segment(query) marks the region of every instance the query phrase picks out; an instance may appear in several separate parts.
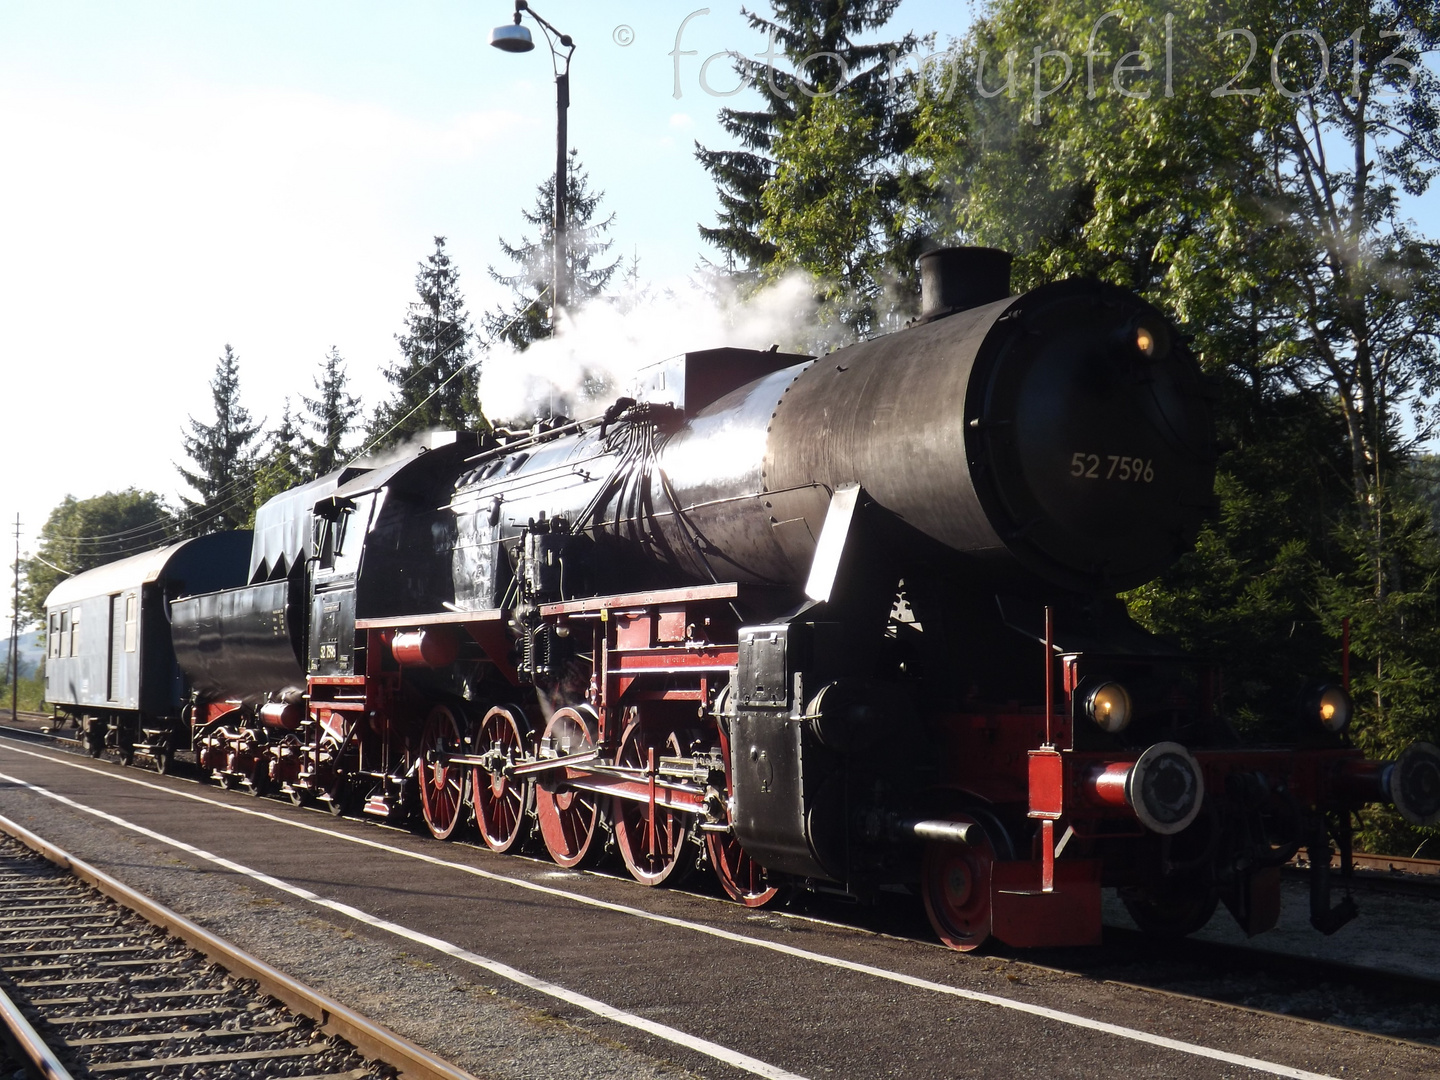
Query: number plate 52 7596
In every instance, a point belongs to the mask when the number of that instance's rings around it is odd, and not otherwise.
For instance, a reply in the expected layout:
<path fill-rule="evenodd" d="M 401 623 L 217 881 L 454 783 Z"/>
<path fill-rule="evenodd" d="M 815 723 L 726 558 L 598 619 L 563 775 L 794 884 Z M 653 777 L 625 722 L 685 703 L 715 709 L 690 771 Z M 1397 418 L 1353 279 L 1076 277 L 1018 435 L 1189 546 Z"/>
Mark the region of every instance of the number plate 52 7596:
<path fill-rule="evenodd" d="M 1115 455 L 1102 455 L 1077 451 L 1072 456 L 1070 466 L 1070 476 L 1079 478 L 1151 483 L 1154 478 L 1153 461 L 1139 457 Z"/>

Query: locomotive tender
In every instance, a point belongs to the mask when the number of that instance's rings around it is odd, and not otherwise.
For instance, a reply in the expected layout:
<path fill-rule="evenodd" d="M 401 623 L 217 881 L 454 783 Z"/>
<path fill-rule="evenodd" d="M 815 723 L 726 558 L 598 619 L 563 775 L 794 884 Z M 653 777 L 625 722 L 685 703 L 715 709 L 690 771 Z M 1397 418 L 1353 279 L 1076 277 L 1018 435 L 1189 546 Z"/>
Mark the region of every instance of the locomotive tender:
<path fill-rule="evenodd" d="M 1213 499 L 1214 454 L 1208 393 L 1194 360 L 1163 315 L 1127 291 L 1093 281 L 1065 281 L 1011 297 L 1004 252 L 952 248 L 923 257 L 924 308 L 916 326 L 816 358 L 736 349 L 691 353 L 652 367 L 601 418 L 543 422 L 527 433 L 437 435 L 385 466 L 357 464 L 270 501 L 259 512 L 246 585 L 170 600 L 175 655 L 191 689 L 182 716 L 201 767 L 223 782 L 399 820 L 417 809 L 432 834 L 445 839 L 471 816 L 488 846 L 504 852 L 537 837 L 558 864 L 578 867 L 615 850 L 636 880 L 655 886 L 708 863 L 731 898 L 760 906 L 789 884 L 871 898 L 880 888 L 917 890 L 942 941 L 965 950 L 994 937 L 1016 946 L 1097 943 L 1102 886 L 1116 886 L 1142 928 L 1177 935 L 1199 928 L 1222 900 L 1248 934 L 1272 928 L 1279 913 L 1279 867 L 1304 846 L 1312 854 L 1312 923 L 1330 933 L 1355 913 L 1328 898 L 1331 843 L 1348 871 L 1351 813 L 1368 802 L 1390 803 L 1415 824 L 1440 820 L 1440 751 L 1420 742 L 1394 763 L 1367 762 L 1343 737 L 1352 707 L 1342 687 L 1317 688 L 1293 746 L 1242 747 L 1229 726 L 1215 673 L 1132 624 L 1114 594 L 1153 578 L 1189 547 Z"/>

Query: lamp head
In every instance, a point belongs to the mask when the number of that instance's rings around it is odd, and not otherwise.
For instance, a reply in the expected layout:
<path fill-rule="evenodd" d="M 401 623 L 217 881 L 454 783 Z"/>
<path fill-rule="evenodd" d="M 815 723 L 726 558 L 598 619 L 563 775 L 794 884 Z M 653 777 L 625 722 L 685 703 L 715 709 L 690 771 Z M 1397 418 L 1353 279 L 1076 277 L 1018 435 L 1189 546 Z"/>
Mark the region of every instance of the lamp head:
<path fill-rule="evenodd" d="M 514 53 L 524 53 L 534 49 L 533 38 L 528 28 L 519 24 L 519 15 L 517 11 L 515 24 L 508 24 L 495 28 L 490 35 L 490 45 L 504 51 Z"/>

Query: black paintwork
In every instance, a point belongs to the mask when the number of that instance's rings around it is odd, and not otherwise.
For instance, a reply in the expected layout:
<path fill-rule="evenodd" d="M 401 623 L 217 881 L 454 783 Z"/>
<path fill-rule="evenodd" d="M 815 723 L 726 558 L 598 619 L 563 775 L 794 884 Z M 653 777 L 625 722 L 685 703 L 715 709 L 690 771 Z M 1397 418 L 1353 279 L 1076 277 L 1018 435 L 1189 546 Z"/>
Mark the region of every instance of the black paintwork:
<path fill-rule="evenodd" d="M 305 675 L 303 664 L 305 633 L 305 582 L 303 560 L 287 578 L 236 589 L 178 599 L 171 603 L 171 624 L 178 665 L 189 674 L 191 687 L 201 700 L 242 699 L 304 687 Z"/>

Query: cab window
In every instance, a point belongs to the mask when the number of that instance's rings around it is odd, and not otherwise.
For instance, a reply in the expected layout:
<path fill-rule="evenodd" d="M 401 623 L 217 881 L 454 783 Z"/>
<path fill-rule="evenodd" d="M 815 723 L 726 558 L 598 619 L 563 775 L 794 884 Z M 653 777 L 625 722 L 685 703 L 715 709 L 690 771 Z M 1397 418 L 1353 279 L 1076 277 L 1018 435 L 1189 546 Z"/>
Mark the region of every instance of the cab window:
<path fill-rule="evenodd" d="M 372 507 L 373 496 L 365 496 L 356 501 L 334 509 L 331 516 L 315 518 L 315 556 L 319 569 L 341 574 L 357 572 L 367 525 Z"/>

